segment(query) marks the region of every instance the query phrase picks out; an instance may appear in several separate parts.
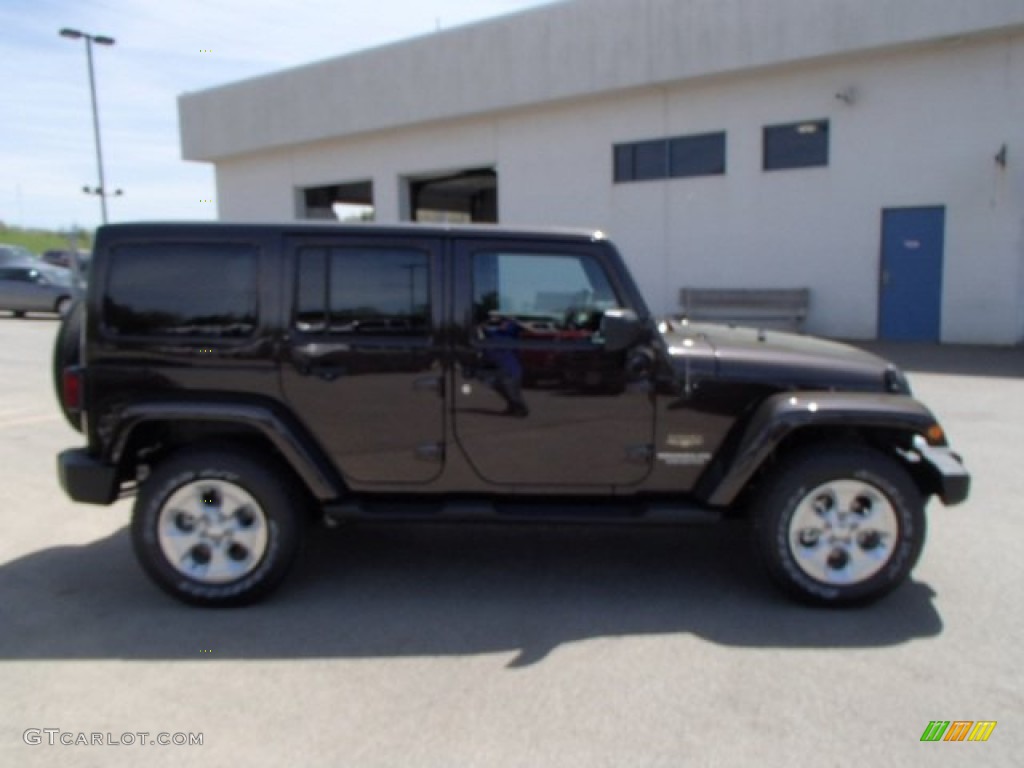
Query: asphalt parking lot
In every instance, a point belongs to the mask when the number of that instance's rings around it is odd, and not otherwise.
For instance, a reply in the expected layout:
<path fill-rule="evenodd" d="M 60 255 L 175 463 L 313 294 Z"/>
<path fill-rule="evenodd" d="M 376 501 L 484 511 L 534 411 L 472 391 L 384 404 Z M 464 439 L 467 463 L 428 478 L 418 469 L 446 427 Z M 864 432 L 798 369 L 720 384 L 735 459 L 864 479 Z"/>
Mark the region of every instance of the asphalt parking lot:
<path fill-rule="evenodd" d="M 271 601 L 251 608 L 219 612 L 185 608 L 151 587 L 134 562 L 127 533 L 129 501 L 107 508 L 74 505 L 55 483 L 54 455 L 80 440 L 55 409 L 48 365 L 55 320 L 0 318 L 0 765 L 470 766 L 805 766 L 1020 765 L 1024 744 L 1024 610 L 1018 591 L 1024 583 L 1024 473 L 1020 465 L 1024 420 L 1024 349 L 881 347 L 908 368 L 917 395 L 937 412 L 975 477 L 969 503 L 949 510 L 933 502 L 925 552 L 911 582 L 876 606 L 852 611 L 814 610 L 791 604 L 766 585 L 739 526 L 663 529 L 390 527 L 325 530 L 312 541 L 303 564 Z M 921 735 L 932 720 L 998 721 L 987 743 L 921 743 Z M 202 734 L 202 744 L 151 745 L 161 735 Z M 100 734 L 103 744 L 60 745 L 81 735 Z"/>

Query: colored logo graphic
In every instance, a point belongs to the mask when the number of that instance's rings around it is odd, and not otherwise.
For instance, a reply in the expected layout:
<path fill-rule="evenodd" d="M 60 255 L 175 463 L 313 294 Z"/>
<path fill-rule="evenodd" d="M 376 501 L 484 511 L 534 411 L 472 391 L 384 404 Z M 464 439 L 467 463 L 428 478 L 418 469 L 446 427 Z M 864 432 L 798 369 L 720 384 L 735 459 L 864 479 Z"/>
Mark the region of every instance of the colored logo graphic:
<path fill-rule="evenodd" d="M 997 724 L 997 721 L 930 721 L 920 740 L 924 742 L 947 741 L 974 741 L 983 742 L 988 740 Z"/>

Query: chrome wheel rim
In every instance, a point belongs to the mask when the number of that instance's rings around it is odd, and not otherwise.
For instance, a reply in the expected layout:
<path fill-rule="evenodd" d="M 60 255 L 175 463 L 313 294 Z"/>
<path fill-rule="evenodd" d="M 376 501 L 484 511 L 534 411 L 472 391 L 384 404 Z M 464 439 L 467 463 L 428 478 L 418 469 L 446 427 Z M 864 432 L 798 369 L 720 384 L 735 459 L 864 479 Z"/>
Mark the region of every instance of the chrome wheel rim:
<path fill-rule="evenodd" d="M 239 486 L 222 480 L 201 480 L 186 484 L 174 492 L 162 507 L 157 523 L 157 531 L 160 548 L 168 563 L 182 575 L 207 584 L 224 584 L 243 578 L 254 570 L 262 560 L 268 548 L 268 523 L 263 509 L 251 494 Z"/>
<path fill-rule="evenodd" d="M 797 566 L 807 575 L 820 582 L 832 585 L 851 585 L 864 582 L 879 572 L 891 559 L 899 538 L 899 521 L 893 505 L 879 489 L 866 482 L 848 479 L 829 482 L 814 489 L 800 500 L 789 524 L 788 541 Z"/>

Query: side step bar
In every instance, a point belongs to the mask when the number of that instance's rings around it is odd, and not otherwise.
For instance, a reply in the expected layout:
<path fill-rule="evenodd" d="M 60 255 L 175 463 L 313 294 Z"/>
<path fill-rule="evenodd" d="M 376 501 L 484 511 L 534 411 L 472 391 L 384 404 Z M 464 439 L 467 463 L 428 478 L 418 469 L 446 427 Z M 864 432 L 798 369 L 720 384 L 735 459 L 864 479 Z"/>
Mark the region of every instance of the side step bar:
<path fill-rule="evenodd" d="M 720 511 L 692 504 L 669 503 L 662 500 L 645 502 L 617 503 L 600 500 L 504 500 L 496 502 L 486 499 L 460 499 L 413 502 L 406 499 L 365 499 L 325 505 L 323 511 L 328 522 L 469 522 L 559 524 L 585 523 L 641 525 L 645 524 L 686 525 L 718 523 L 724 518 Z"/>

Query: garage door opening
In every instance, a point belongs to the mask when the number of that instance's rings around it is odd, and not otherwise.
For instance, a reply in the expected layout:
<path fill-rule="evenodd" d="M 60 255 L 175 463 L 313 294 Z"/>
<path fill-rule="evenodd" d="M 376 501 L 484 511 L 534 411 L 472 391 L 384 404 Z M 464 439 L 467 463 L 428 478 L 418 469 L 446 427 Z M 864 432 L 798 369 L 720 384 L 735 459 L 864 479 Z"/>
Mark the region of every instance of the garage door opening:
<path fill-rule="evenodd" d="M 443 176 L 412 178 L 408 180 L 410 207 L 410 217 L 413 221 L 428 223 L 498 223 L 498 199 L 497 174 L 494 169 L 473 169 Z"/>
<path fill-rule="evenodd" d="M 348 221 L 373 221 L 375 217 L 373 198 L 373 185 L 371 181 L 358 181 L 318 187 L 307 188 L 300 190 L 300 218 L 305 219 Z"/>

